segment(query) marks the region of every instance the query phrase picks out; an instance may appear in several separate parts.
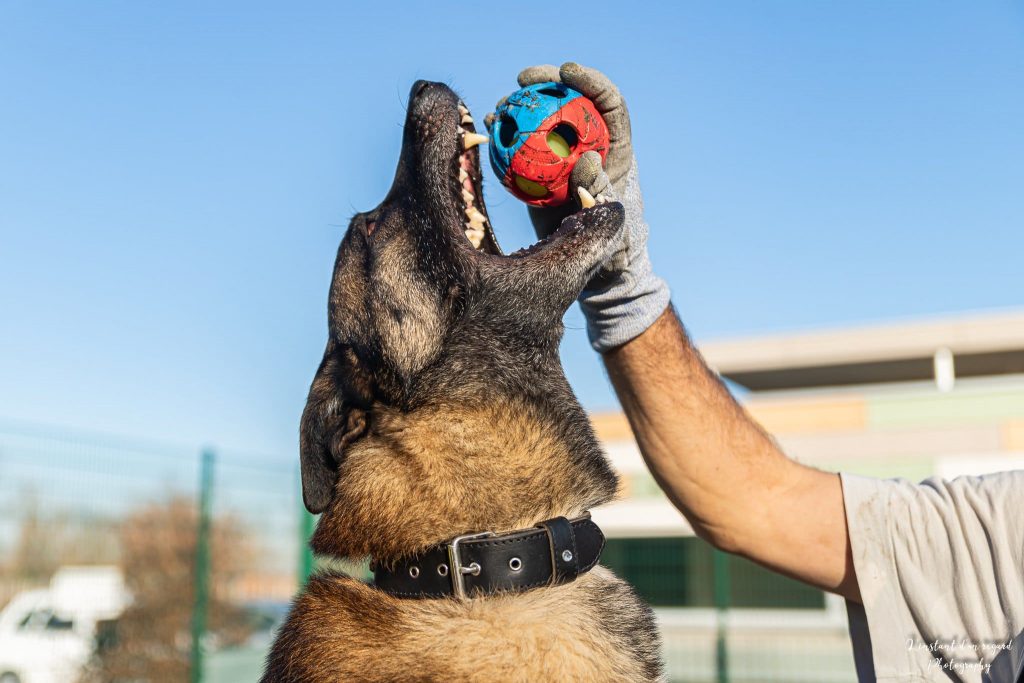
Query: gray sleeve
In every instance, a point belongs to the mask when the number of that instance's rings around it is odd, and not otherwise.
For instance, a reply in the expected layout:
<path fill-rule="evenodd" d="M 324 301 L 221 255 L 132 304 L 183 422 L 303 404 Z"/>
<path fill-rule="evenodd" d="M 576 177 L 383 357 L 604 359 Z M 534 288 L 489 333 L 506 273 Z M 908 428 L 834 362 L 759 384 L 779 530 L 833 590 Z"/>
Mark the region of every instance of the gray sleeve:
<path fill-rule="evenodd" d="M 978 477 L 963 477 L 950 481 L 932 479 L 916 484 L 903 480 L 879 480 L 843 474 L 842 479 L 853 561 L 864 606 L 847 605 L 859 673 L 870 660 L 878 680 L 983 680 L 1012 680 L 1022 656 L 1024 621 L 1024 470 Z"/>

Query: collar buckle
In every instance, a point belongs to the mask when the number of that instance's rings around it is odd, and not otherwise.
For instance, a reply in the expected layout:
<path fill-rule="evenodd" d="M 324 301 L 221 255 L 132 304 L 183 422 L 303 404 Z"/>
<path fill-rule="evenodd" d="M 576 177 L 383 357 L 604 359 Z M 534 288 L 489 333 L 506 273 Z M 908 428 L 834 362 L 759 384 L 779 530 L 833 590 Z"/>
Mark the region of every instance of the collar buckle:
<path fill-rule="evenodd" d="M 480 575 L 481 567 L 476 561 L 466 566 L 462 565 L 460 554 L 460 545 L 465 542 L 495 536 L 494 532 L 487 532 L 462 535 L 454 538 L 447 545 L 450 570 L 449 574 L 451 578 L 453 594 L 459 600 L 467 600 L 464 576 L 468 574 L 475 576 Z"/>

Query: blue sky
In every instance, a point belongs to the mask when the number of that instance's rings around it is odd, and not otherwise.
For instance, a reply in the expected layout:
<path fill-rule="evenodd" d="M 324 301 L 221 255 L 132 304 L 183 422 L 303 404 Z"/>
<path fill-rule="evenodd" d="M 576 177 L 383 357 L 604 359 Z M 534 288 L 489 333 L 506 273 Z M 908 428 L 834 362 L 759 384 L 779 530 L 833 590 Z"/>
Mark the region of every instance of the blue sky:
<path fill-rule="evenodd" d="M 533 6 L 439 3 L 228 3 L 51 3 L 5 0 L 0 12 L 0 416 L 192 443 L 212 443 L 294 457 L 298 418 L 326 336 L 325 302 L 334 253 L 350 213 L 374 206 L 388 189 L 399 146 L 405 93 L 417 77 L 446 81 L 458 89 L 479 119 L 513 84 L 523 65 L 572 59 L 606 70 L 630 102 L 656 269 L 669 280 L 682 316 L 698 339 L 1024 304 L 1021 280 L 1024 241 L 1024 11 L 1019 3 L 869 2 L 546 3 Z M 614 398 L 573 309 L 563 350 L 568 375 L 588 408 L 613 407 Z M 524 209 L 490 179 L 487 198 L 499 237 L 508 250 L 532 240 Z"/>

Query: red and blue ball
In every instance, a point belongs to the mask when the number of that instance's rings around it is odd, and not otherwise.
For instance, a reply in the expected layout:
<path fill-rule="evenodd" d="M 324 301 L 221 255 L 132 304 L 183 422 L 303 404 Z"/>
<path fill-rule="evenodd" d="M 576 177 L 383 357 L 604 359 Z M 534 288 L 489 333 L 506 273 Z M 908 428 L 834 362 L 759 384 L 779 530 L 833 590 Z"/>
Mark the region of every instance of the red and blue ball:
<path fill-rule="evenodd" d="M 546 82 L 528 86 L 515 92 L 496 110 L 490 132 L 490 158 L 492 167 L 506 188 L 522 201 L 535 206 L 554 206 L 568 202 L 569 179 L 573 168 L 583 153 L 591 150 L 599 152 L 603 163 L 609 147 L 609 138 L 606 124 L 593 103 L 579 92 L 560 83 Z"/>

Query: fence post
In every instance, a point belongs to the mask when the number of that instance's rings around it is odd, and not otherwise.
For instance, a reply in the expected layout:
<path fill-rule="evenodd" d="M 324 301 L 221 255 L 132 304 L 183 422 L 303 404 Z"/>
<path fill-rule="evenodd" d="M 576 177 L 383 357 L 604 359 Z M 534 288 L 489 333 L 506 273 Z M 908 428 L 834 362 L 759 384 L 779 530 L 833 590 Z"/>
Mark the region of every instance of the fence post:
<path fill-rule="evenodd" d="M 728 683 L 729 679 L 728 665 L 727 616 L 729 605 L 730 586 L 729 567 L 729 555 L 713 548 L 713 587 L 716 612 L 716 657 L 715 662 L 717 683 Z"/>
<path fill-rule="evenodd" d="M 191 683 L 201 683 L 203 676 L 203 659 L 202 642 L 206 629 L 209 595 L 210 555 L 210 536 L 213 477 L 215 454 L 211 449 L 202 451 L 201 460 L 199 502 L 199 511 L 195 558 L 195 589 L 191 628 L 191 648 L 190 679 Z"/>
<path fill-rule="evenodd" d="M 304 586 L 312 573 L 314 564 L 314 556 L 309 542 L 313 533 L 315 525 L 315 518 L 305 507 L 301 493 L 301 473 L 299 479 L 299 491 L 298 504 L 300 545 L 299 546 L 299 587 Z"/>
<path fill-rule="evenodd" d="M 313 552 L 309 542 L 314 530 L 315 520 L 314 516 L 303 507 L 300 513 L 301 534 L 302 544 L 301 548 L 300 581 L 300 585 L 305 585 L 313 571 L 314 561 Z"/>

